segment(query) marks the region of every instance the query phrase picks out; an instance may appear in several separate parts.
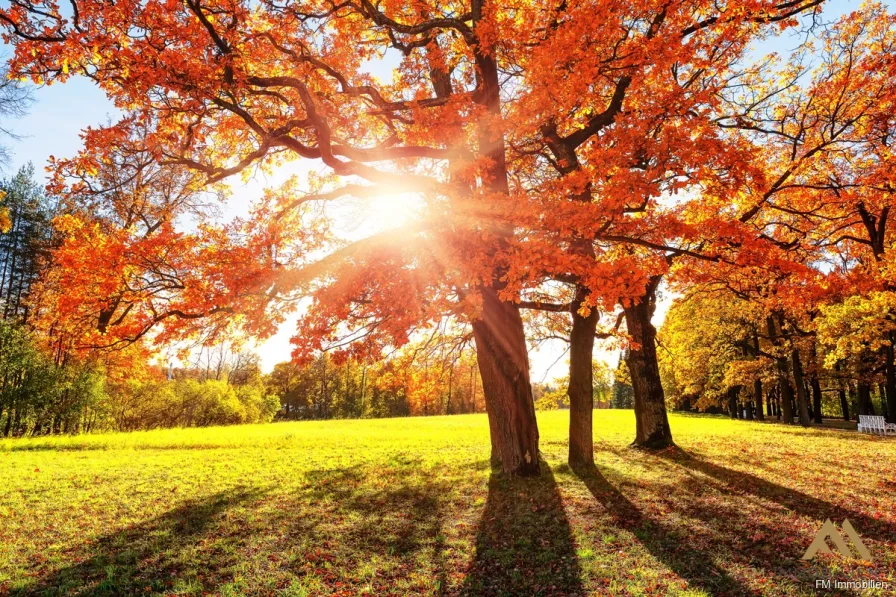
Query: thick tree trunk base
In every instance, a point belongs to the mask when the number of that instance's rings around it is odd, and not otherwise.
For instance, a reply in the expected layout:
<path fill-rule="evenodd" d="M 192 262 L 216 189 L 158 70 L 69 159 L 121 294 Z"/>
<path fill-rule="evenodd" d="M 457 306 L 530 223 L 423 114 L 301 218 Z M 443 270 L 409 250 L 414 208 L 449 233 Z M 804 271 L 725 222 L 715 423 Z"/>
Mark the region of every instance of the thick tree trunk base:
<path fill-rule="evenodd" d="M 481 317 L 472 324 L 477 353 L 477 360 L 482 381 L 491 435 L 491 462 L 506 473 L 523 476 L 539 474 L 539 462 L 538 433 L 528 368 L 528 357 L 522 321 L 517 306 L 500 300 L 494 288 L 483 288 L 482 292 L 483 304 Z"/>
<path fill-rule="evenodd" d="M 570 337 L 570 370 L 568 394 L 570 401 L 569 444 L 568 462 L 572 467 L 594 463 L 593 450 L 593 347 L 599 314 L 596 309 L 591 309 L 587 317 L 583 317 L 578 311 L 588 294 L 588 289 L 580 286 L 577 290 L 576 300 L 573 305 L 572 326 Z"/>
<path fill-rule="evenodd" d="M 670 434 L 658 433 L 648 437 L 644 441 L 635 440 L 628 446 L 634 449 L 653 451 L 662 450 L 676 446 L 672 439 Z"/>
<path fill-rule="evenodd" d="M 627 362 L 632 382 L 636 423 L 636 434 L 634 445 L 647 449 L 660 449 L 674 445 L 667 415 L 664 393 L 661 382 L 656 352 L 656 331 L 651 322 L 655 285 L 651 284 L 646 295 L 638 302 L 624 308 L 628 333 L 638 346 L 628 352 Z"/>

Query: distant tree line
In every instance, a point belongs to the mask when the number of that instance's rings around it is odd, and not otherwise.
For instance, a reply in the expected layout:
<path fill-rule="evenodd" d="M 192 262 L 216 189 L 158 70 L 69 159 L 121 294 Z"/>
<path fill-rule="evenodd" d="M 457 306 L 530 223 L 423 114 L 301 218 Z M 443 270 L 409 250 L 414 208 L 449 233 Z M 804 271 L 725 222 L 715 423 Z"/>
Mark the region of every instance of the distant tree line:
<path fill-rule="evenodd" d="M 279 397 L 282 407 L 279 418 L 289 419 L 368 418 L 439 415 L 484 412 L 483 391 L 474 353 L 461 338 L 449 337 L 412 343 L 385 360 L 373 364 L 350 358 L 337 359 L 325 351 L 309 362 L 299 363 L 288 361 L 277 364 L 266 379 L 268 389 Z"/>
<path fill-rule="evenodd" d="M 892 338 L 896 332 L 896 294 L 886 291 L 850 297 L 842 302 L 807 310 L 800 318 L 783 314 L 764 315 L 748 300 L 720 287 L 708 284 L 695 289 L 673 302 L 658 338 L 660 369 L 670 406 L 707 412 L 727 412 L 732 418 L 767 419 L 821 423 L 825 417 L 852 421 L 859 415 L 883 415 L 890 421 L 896 420 L 896 369 L 893 364 Z"/>

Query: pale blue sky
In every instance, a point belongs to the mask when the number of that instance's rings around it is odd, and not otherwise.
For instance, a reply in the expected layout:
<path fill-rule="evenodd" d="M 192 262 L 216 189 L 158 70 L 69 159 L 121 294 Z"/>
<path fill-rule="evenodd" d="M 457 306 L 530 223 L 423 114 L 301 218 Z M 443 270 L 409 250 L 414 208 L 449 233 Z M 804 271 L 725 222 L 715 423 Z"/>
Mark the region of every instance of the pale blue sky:
<path fill-rule="evenodd" d="M 88 80 L 74 77 L 66 83 L 40 87 L 34 90 L 35 102 L 27 116 L 16 122 L 3 124 L 22 136 L 21 140 L 9 143 L 12 153 L 11 172 L 30 160 L 41 173 L 50 155 L 65 157 L 74 155 L 80 147 L 79 132 L 89 126 L 97 126 L 117 117 L 116 109 L 103 93 Z M 533 380 L 539 381 L 564 374 L 566 367 L 562 356 L 565 346 L 560 342 L 547 345 L 532 356 Z M 266 369 L 271 369 L 276 362 L 288 359 L 290 350 L 288 340 L 293 332 L 293 325 L 285 325 L 277 335 L 258 348 Z M 277 180 L 264 181 L 258 180 L 236 189 L 231 212 L 242 212 L 253 199 L 259 196 L 265 184 L 275 184 Z M 774 51 L 785 53 L 800 42 L 797 38 L 785 34 L 758 46 L 755 51 L 760 56 Z M 859 6 L 859 2 L 852 0 L 830 0 L 824 11 L 825 20 L 831 20 Z M 382 65 L 371 65 L 371 71 L 389 71 Z M 660 320 L 666 311 L 664 304 L 657 316 Z M 600 356 L 615 361 L 615 357 L 605 353 Z"/>

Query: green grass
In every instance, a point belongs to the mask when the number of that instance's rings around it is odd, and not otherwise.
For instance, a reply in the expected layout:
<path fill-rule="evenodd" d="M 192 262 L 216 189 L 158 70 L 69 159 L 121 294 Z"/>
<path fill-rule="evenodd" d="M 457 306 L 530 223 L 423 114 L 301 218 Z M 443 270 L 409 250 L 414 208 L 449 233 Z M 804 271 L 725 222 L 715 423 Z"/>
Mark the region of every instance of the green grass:
<path fill-rule="evenodd" d="M 565 465 L 567 412 L 539 413 L 545 468 L 539 479 L 512 479 L 492 475 L 487 461 L 488 429 L 484 415 L 359 421 L 313 422 L 8 441 L 0 442 L 0 595 L 587 595 L 815 595 L 815 579 L 896 581 L 896 441 L 837 430 L 792 428 L 711 417 L 672 416 L 671 423 L 679 448 L 656 455 L 629 449 L 634 423 L 631 411 L 595 412 L 596 468 L 574 472 Z M 807 563 L 800 558 L 824 520 L 850 520 L 872 553 L 872 564 L 829 554 Z"/>

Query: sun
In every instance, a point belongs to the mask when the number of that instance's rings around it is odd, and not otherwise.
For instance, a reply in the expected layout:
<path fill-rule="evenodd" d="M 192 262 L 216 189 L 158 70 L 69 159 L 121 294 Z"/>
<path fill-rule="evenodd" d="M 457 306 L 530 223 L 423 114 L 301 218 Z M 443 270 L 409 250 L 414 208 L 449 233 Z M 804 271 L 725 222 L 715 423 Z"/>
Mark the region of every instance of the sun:
<path fill-rule="evenodd" d="M 367 198 L 363 200 L 361 212 L 359 215 L 362 220 L 360 223 L 365 229 L 369 227 L 371 231 L 384 231 L 399 228 L 404 226 L 421 216 L 425 206 L 425 200 L 417 193 L 403 193 L 396 188 L 396 192 Z"/>

